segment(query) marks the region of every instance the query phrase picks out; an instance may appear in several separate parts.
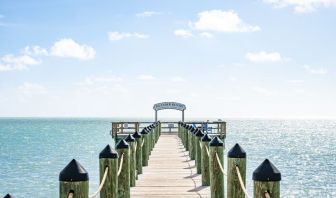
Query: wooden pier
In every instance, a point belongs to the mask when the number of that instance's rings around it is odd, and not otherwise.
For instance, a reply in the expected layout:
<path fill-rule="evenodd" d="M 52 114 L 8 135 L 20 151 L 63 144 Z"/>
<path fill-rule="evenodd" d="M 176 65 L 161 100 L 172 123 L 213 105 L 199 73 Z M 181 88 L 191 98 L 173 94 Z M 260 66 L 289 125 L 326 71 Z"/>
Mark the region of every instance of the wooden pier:
<path fill-rule="evenodd" d="M 136 187 L 131 188 L 131 197 L 139 198 L 142 197 L 155 198 L 160 197 L 164 198 L 195 197 L 210 197 L 210 186 L 202 186 L 201 178 L 201 174 L 197 174 L 194 160 L 190 160 L 189 157 L 176 133 L 171 134 L 162 134 L 154 149 L 153 150 L 149 160 L 148 166 L 143 169 L 143 174 L 139 175 Z"/>
<path fill-rule="evenodd" d="M 59 198 L 96 198 L 99 194 L 101 198 L 128 198 L 132 197 L 139 198 L 180 198 L 202 197 L 221 198 L 247 198 L 252 197 L 246 190 L 246 152 L 238 143 L 229 150 L 227 168 L 224 164 L 224 147 L 226 135 L 226 122 L 221 120 L 213 121 L 194 121 L 184 122 L 184 115 L 185 105 L 172 102 L 154 104 L 155 115 L 157 120 L 157 111 L 165 109 L 173 109 L 182 111 L 182 122 L 162 122 L 158 121 L 152 122 L 124 121 L 113 122 L 110 133 L 115 143 L 115 149 L 108 145 L 99 153 L 100 183 L 98 190 L 89 196 L 89 174 L 79 162 L 74 159 L 59 173 Z M 253 173 L 254 187 L 253 198 L 280 198 L 280 187 L 281 173 L 267 158 Z M 8 194 L 5 198 L 14 197 Z M 226 182 L 223 177 L 227 177 Z"/>

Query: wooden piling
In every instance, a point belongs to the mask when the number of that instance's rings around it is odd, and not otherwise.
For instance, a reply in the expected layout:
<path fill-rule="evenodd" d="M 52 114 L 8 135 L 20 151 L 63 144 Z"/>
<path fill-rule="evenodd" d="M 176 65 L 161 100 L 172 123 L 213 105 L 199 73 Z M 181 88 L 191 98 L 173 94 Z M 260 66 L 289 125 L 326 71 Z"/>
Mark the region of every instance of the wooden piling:
<path fill-rule="evenodd" d="M 190 154 L 190 159 L 193 160 L 197 159 L 196 158 L 196 150 L 195 139 L 195 135 L 196 129 L 194 127 L 190 126 L 189 133 L 190 131 L 189 138 L 190 136 L 190 141 L 188 142 L 190 142 L 189 146 L 190 144 L 190 149 L 189 151 L 191 155 Z"/>
<path fill-rule="evenodd" d="M 88 198 L 89 188 L 89 176 L 87 172 L 84 168 L 79 162 L 74 159 L 60 172 L 59 179 L 59 194 L 60 198 L 68 198 L 69 193 L 73 193 L 74 197 L 75 198 Z"/>
<path fill-rule="evenodd" d="M 118 154 L 115 150 L 114 151 L 110 145 L 108 145 L 100 152 L 99 157 L 100 178 L 100 181 L 102 181 L 103 176 L 105 172 L 105 169 L 108 168 L 108 171 L 106 179 L 102 189 L 101 188 L 100 194 L 100 198 L 117 198 L 118 196 Z"/>
<path fill-rule="evenodd" d="M 121 168 L 120 173 L 118 177 L 118 197 L 121 198 L 130 198 L 130 151 L 129 144 L 123 139 L 117 144 L 116 148 L 118 153 L 120 157 L 119 166 L 119 168 Z M 120 167 L 120 165 L 122 162 L 122 166 Z"/>
<path fill-rule="evenodd" d="M 136 185 L 136 145 L 136 141 L 133 135 L 129 134 L 125 139 L 125 141 L 129 144 L 130 162 L 130 186 L 133 187 Z"/>
<path fill-rule="evenodd" d="M 141 131 L 142 139 L 141 137 L 142 141 L 142 166 L 148 166 L 148 151 L 149 153 L 148 148 L 148 133 L 146 129 L 145 128 Z"/>
<path fill-rule="evenodd" d="M 224 164 L 223 156 L 224 144 L 220 139 L 219 137 L 215 137 L 209 142 L 210 152 L 210 157 L 209 161 L 210 165 L 210 182 L 211 198 L 223 198 L 224 196 L 224 174 L 221 169 L 220 164 L 224 168 L 223 164 Z M 218 163 L 217 157 L 218 156 L 219 161 Z"/>
<path fill-rule="evenodd" d="M 158 121 L 159 125 L 159 136 L 161 136 L 161 135 L 162 127 L 161 129 L 162 125 L 161 127 L 161 123 L 162 122 Z"/>
<path fill-rule="evenodd" d="M 202 150 L 201 158 L 202 158 L 201 163 L 202 171 L 201 169 L 202 175 L 202 186 L 210 186 L 210 178 L 209 161 L 209 142 L 211 141 L 211 137 L 207 134 L 204 134 L 204 135 L 201 139 L 202 146 L 201 150 Z"/>
<path fill-rule="evenodd" d="M 228 152 L 228 159 L 227 180 L 227 197 L 244 198 L 245 198 L 245 194 L 240 184 L 240 182 L 238 176 L 236 167 L 238 167 L 241 175 L 244 186 L 245 188 L 246 186 L 246 152 L 241 148 L 239 144 L 235 144 L 233 148 Z"/>
<path fill-rule="evenodd" d="M 185 150 L 188 151 L 189 151 L 189 143 L 190 139 L 189 132 L 187 128 L 183 128 L 183 134 L 185 139 L 185 143 L 184 147 L 185 145 Z"/>
<path fill-rule="evenodd" d="M 135 137 L 136 143 L 136 170 L 137 176 L 140 174 L 142 174 L 142 145 L 141 147 L 142 141 L 141 135 L 137 130 L 133 135 L 134 139 Z"/>
<path fill-rule="evenodd" d="M 195 142 L 194 143 L 196 152 L 194 153 L 196 154 L 195 157 L 195 162 L 197 173 L 197 174 L 201 174 L 202 173 L 201 162 L 202 160 L 201 155 L 202 157 L 201 143 L 200 141 L 203 135 L 204 135 L 202 131 L 198 129 L 195 133 L 195 139 L 194 137 Z"/>
<path fill-rule="evenodd" d="M 260 197 L 264 198 L 266 192 L 269 194 L 271 198 L 280 198 L 280 186 L 281 174 L 279 170 L 267 159 L 265 159 L 262 164 L 258 166 L 256 170 L 253 172 L 254 188 L 254 197 Z"/>

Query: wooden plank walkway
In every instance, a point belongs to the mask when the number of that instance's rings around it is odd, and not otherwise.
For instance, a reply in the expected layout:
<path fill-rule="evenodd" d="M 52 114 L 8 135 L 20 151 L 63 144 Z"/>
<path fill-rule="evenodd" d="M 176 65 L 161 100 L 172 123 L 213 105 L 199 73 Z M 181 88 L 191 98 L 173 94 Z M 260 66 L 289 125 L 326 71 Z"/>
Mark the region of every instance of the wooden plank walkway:
<path fill-rule="evenodd" d="M 196 173 L 195 161 L 189 159 L 188 154 L 176 134 L 162 134 L 160 137 L 158 142 L 152 152 L 149 159 L 149 166 L 143 168 L 143 173 L 139 177 L 136 183 L 136 187 L 131 187 L 131 197 L 141 198 L 139 197 L 154 198 L 160 197 L 167 198 L 180 198 L 185 197 L 189 198 L 194 197 L 210 197 L 210 187 L 202 186 L 201 183 L 201 175 Z"/>

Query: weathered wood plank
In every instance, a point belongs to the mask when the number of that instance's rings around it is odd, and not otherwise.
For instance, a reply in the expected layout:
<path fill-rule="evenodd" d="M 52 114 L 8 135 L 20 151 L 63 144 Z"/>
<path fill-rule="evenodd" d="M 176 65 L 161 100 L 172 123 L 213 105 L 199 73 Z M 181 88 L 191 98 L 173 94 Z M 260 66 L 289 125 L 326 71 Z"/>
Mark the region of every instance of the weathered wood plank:
<path fill-rule="evenodd" d="M 141 197 L 152 198 L 156 197 L 171 198 L 188 197 L 186 198 L 197 197 L 210 197 L 210 187 L 206 186 L 202 186 L 201 175 L 196 173 L 195 162 L 194 160 L 190 160 L 187 153 L 177 135 L 168 135 L 162 134 L 159 139 L 152 152 L 148 164 L 148 166 L 143 168 L 143 174 L 139 175 L 138 179 L 136 183 L 136 187 L 131 188 L 131 197 L 139 198 Z"/>

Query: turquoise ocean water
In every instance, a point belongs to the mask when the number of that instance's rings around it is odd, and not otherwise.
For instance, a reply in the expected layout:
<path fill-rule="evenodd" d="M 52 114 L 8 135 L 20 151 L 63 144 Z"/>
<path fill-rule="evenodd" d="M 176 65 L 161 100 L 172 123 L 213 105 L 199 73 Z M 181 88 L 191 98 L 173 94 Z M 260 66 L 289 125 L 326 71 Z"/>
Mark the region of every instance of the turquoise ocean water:
<path fill-rule="evenodd" d="M 58 177 L 59 173 L 71 159 L 75 158 L 84 166 L 89 173 L 90 179 L 90 194 L 98 188 L 99 179 L 98 172 L 98 153 L 108 144 L 113 144 L 109 131 L 111 127 L 110 123 L 111 119 L 77 119 L 47 118 L 43 119 L 33 118 L 0 118 L 0 197 L 8 193 L 12 194 L 17 198 L 58 197 Z M 336 197 L 336 121 L 318 120 L 227 120 L 227 126 L 226 153 L 237 141 L 247 151 L 247 190 L 252 194 L 252 173 L 265 158 L 269 158 L 282 173 L 281 190 L 281 197 Z"/>

